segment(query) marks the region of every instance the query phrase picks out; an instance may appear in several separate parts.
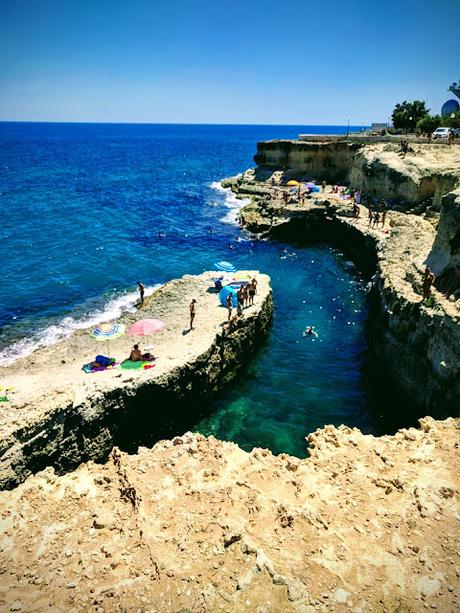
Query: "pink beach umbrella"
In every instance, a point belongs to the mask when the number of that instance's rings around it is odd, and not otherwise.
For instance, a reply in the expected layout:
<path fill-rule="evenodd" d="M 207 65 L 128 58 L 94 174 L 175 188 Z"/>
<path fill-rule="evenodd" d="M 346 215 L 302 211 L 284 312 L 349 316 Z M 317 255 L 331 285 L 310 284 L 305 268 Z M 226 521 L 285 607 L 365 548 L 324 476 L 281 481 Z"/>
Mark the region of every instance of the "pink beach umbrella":
<path fill-rule="evenodd" d="M 128 333 L 131 336 L 145 336 L 150 335 L 154 333 L 160 332 L 165 326 L 164 322 L 160 320 L 156 319 L 144 319 L 136 322 L 129 328 Z"/>

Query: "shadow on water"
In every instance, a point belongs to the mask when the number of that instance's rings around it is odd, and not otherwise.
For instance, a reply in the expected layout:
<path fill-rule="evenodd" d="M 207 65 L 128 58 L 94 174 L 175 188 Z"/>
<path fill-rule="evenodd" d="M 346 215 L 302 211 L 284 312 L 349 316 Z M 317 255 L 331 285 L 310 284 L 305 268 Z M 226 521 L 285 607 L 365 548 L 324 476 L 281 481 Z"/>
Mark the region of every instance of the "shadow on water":
<path fill-rule="evenodd" d="M 179 399 L 176 394 L 163 389 L 143 387 L 139 390 L 136 396 L 125 402 L 125 409 L 115 423 L 109 425 L 114 438 L 114 444 L 124 451 L 131 453 L 136 453 L 139 446 L 150 447 L 160 440 L 169 439 L 179 436 L 188 431 L 196 431 L 196 424 L 210 417 L 215 409 L 215 395 L 202 399 L 198 390 L 187 399 Z M 267 342 L 263 340 L 253 347 L 251 355 L 241 361 L 238 377 L 243 379 L 250 376 L 251 366 L 263 351 Z M 218 395 L 224 395 L 227 389 L 235 384 L 231 382 L 220 388 Z"/>

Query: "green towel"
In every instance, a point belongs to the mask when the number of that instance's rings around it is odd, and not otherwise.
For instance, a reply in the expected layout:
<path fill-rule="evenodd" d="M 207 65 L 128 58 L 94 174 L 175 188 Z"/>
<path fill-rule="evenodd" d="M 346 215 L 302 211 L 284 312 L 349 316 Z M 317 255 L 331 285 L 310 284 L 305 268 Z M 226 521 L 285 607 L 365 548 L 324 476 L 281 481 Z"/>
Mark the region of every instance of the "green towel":
<path fill-rule="evenodd" d="M 145 365 L 150 363 L 148 362 L 142 361 L 138 361 L 134 362 L 129 360 L 126 360 L 120 364 L 120 368 L 125 369 L 132 370 L 136 370 L 143 369 Z"/>

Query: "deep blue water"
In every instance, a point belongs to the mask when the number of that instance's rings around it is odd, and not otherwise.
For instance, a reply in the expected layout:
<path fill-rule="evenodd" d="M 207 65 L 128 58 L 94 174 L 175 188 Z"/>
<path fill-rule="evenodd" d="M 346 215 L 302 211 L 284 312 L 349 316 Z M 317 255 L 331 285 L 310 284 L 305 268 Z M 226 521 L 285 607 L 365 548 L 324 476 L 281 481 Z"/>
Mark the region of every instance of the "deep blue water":
<path fill-rule="evenodd" d="M 361 387 L 361 369 L 365 347 L 363 322 L 366 316 L 365 284 L 351 264 L 329 247 L 295 249 L 280 243 L 236 241 L 239 230 L 233 222 L 235 200 L 211 184 L 252 166 L 257 140 L 295 137 L 301 132 L 334 133 L 345 132 L 347 127 L 53 124 L 0 123 L 0 240 L 2 300 L 0 304 L 0 360 L 7 360 L 41 342 L 51 342 L 80 322 L 101 319 L 104 312 L 116 317 L 120 309 L 132 303 L 137 278 L 150 286 L 187 273 L 200 273 L 220 259 L 230 259 L 238 268 L 256 268 L 272 276 L 276 311 L 270 339 L 245 374 L 215 404 L 210 416 L 195 426 L 203 432 L 236 441 L 247 448 L 257 445 L 303 455 L 305 434 L 327 423 L 355 425 L 372 432 L 375 427 L 366 410 L 366 400 Z M 317 326 L 318 339 L 302 338 L 302 330 L 309 324 Z M 284 258 L 283 249 L 295 254 Z"/>

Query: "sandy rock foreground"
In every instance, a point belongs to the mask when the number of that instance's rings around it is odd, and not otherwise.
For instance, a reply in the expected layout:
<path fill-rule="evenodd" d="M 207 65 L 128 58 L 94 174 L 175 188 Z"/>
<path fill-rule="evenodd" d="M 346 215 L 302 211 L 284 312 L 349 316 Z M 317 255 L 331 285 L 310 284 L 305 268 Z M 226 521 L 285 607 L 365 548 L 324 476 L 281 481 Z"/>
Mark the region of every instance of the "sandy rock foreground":
<path fill-rule="evenodd" d="M 0 610 L 5 611 L 256 611 L 261 612 L 318 611 L 458 611 L 460 579 L 458 488 L 459 484 L 459 422 L 451 419 L 440 423 L 428 418 L 421 420 L 421 430 L 409 429 L 387 437 L 365 436 L 355 429 L 326 427 L 309 436 L 311 458 L 303 460 L 258 449 L 247 454 L 236 445 L 190 433 L 129 457 L 115 449 L 106 465 L 85 464 L 73 473 L 57 478 L 50 468 L 35 476 L 13 491 L 0 493 L 2 520 L 0 544 Z"/>

